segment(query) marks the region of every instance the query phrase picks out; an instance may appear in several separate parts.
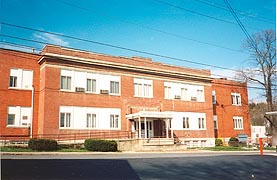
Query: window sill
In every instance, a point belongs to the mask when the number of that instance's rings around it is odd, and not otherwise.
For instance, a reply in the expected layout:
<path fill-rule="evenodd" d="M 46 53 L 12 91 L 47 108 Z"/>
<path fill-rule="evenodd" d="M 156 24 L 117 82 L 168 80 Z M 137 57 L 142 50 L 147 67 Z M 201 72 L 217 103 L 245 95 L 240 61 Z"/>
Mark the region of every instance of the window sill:
<path fill-rule="evenodd" d="M 28 128 L 30 126 L 26 126 L 14 125 L 8 125 L 5 127 L 10 128 Z"/>
<path fill-rule="evenodd" d="M 120 96 L 120 94 L 116 94 L 110 93 L 106 95 L 116 96 Z"/>
<path fill-rule="evenodd" d="M 7 89 L 12 90 L 18 90 L 27 91 L 31 91 L 33 89 L 29 88 L 24 88 L 14 87 L 10 87 Z"/>
<path fill-rule="evenodd" d="M 136 98 L 148 98 L 149 99 L 154 97 L 149 97 L 137 96 L 133 96 Z M 168 98 L 168 100 L 169 100 L 169 99 Z"/>
<path fill-rule="evenodd" d="M 234 128 L 234 130 L 245 130 L 242 128 Z"/>
<path fill-rule="evenodd" d="M 75 92 L 75 91 L 63 89 L 60 89 L 61 92 Z"/>

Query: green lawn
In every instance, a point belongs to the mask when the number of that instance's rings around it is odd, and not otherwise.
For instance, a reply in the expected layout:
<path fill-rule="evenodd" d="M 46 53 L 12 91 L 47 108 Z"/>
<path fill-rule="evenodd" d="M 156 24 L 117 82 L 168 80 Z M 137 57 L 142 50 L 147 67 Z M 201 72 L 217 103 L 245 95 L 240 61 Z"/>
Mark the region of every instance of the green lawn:
<path fill-rule="evenodd" d="M 26 147 L 25 148 L 21 147 L 2 147 L 0 148 L 1 152 L 37 152 L 39 151 L 32 150 Z M 67 148 L 63 148 L 56 151 L 59 152 L 90 152 L 85 149 L 79 149 Z"/>
<path fill-rule="evenodd" d="M 259 151 L 259 148 L 255 149 L 254 149 L 250 147 L 249 148 L 245 147 L 239 147 L 223 146 L 217 146 L 215 147 L 211 147 L 195 148 L 198 149 L 204 150 L 219 151 L 252 151 L 254 150 Z M 270 147 L 267 147 L 263 148 L 263 150 L 276 150 L 276 148 Z"/>

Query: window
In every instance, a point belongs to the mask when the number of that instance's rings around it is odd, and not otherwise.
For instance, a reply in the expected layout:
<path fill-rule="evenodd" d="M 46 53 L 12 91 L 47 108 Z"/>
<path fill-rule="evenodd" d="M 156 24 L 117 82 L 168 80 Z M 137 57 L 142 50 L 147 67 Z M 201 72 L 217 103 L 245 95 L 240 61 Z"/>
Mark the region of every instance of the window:
<path fill-rule="evenodd" d="M 204 100 L 204 91 L 199 89 L 197 91 L 197 101 L 203 102 Z"/>
<path fill-rule="evenodd" d="M 134 95 L 138 97 L 142 97 L 142 84 L 135 83 L 134 86 Z"/>
<path fill-rule="evenodd" d="M 8 114 L 7 126 L 8 125 L 15 125 L 15 114 Z"/>
<path fill-rule="evenodd" d="M 241 117 L 233 117 L 234 129 L 243 129 L 243 118 Z"/>
<path fill-rule="evenodd" d="M 188 89 L 186 88 L 181 88 L 181 99 L 186 100 L 184 101 L 189 101 L 190 99 L 188 92 Z"/>
<path fill-rule="evenodd" d="M 183 128 L 185 129 L 189 129 L 189 118 L 187 117 L 183 117 Z"/>
<path fill-rule="evenodd" d="M 137 97 L 151 97 L 151 96 L 152 92 L 151 94 L 152 89 L 151 85 L 147 84 L 141 84 L 135 83 L 134 86 L 134 95 Z"/>
<path fill-rule="evenodd" d="M 165 99 L 170 99 L 171 97 L 171 87 L 167 86 L 164 86 L 164 93 Z"/>
<path fill-rule="evenodd" d="M 232 105 L 241 105 L 241 95 L 238 93 L 231 93 L 232 103 Z"/>
<path fill-rule="evenodd" d="M 147 84 L 144 84 L 144 92 L 143 90 L 144 94 L 144 97 L 150 97 L 151 91 L 150 93 L 151 89 L 151 85 Z"/>
<path fill-rule="evenodd" d="M 10 76 L 9 88 L 10 87 L 17 87 L 17 77 L 15 76 Z"/>
<path fill-rule="evenodd" d="M 203 118 L 198 118 L 198 128 L 201 129 L 205 129 L 205 119 Z"/>
<path fill-rule="evenodd" d="M 110 81 L 110 93 L 113 94 L 119 94 L 119 82 L 115 81 Z"/>
<path fill-rule="evenodd" d="M 10 106 L 8 107 L 7 122 L 7 126 L 27 127 L 31 122 L 31 107 L 12 106 Z"/>
<path fill-rule="evenodd" d="M 66 128 L 71 127 L 71 113 L 60 113 L 60 127 L 62 127 Z"/>
<path fill-rule="evenodd" d="M 138 79 L 134 79 L 134 96 L 137 97 L 148 97 L 148 98 L 152 97 L 152 90 L 153 92 L 152 85 L 152 80 Z"/>
<path fill-rule="evenodd" d="M 119 128 L 119 115 L 111 114 L 110 117 L 110 128 Z"/>
<path fill-rule="evenodd" d="M 216 104 L 216 93 L 213 89 L 212 94 L 212 103 L 215 104 Z"/>
<path fill-rule="evenodd" d="M 69 76 L 61 76 L 61 89 L 66 90 L 71 90 L 71 77 Z"/>
<path fill-rule="evenodd" d="M 214 125 L 214 129 L 218 129 L 217 118 L 216 114 L 214 117 L 213 115 Z"/>
<path fill-rule="evenodd" d="M 96 92 L 96 80 L 94 79 L 87 79 L 87 87 L 86 91 L 89 92 Z"/>
<path fill-rule="evenodd" d="M 87 114 L 87 118 L 86 125 L 87 128 L 96 128 L 96 114 Z"/>
<path fill-rule="evenodd" d="M 9 86 L 9 87 L 13 88 L 26 89 L 30 89 L 32 88 L 33 80 L 33 71 L 29 70 L 17 69 L 10 69 Z"/>

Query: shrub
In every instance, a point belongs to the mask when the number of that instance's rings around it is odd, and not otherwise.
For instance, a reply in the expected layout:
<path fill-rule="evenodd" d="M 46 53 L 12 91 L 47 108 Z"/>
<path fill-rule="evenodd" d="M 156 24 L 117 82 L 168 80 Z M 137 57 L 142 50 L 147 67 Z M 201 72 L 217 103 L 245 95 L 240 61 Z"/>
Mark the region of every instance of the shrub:
<path fill-rule="evenodd" d="M 237 138 L 233 137 L 232 136 L 229 140 L 228 145 L 234 147 L 238 147 L 239 145 L 239 140 Z"/>
<path fill-rule="evenodd" d="M 94 151 L 109 152 L 113 152 L 117 151 L 117 143 L 116 141 L 106 140 L 87 139 L 86 139 L 84 144 L 86 149 L 90 151 Z"/>
<path fill-rule="evenodd" d="M 30 139 L 28 143 L 28 148 L 33 149 L 31 150 L 46 151 L 54 151 L 58 149 L 58 145 L 57 141 L 48 139 Z"/>
<path fill-rule="evenodd" d="M 218 146 L 223 146 L 223 142 L 222 139 L 217 139 L 219 138 L 215 139 L 215 145 Z"/>

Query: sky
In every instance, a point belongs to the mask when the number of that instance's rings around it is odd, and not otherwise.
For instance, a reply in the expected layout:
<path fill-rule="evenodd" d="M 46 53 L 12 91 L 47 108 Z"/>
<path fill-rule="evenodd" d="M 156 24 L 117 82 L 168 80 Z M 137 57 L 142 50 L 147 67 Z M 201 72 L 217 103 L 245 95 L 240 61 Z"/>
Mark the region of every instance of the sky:
<path fill-rule="evenodd" d="M 128 57 L 137 56 L 151 58 L 155 61 L 173 65 L 203 69 L 210 69 L 213 77 L 220 77 L 235 78 L 236 72 L 227 69 L 241 70 L 242 69 L 253 68 L 249 61 L 250 54 L 242 47 L 246 37 L 227 7 L 224 0 L 104 0 L 0 0 L 0 17 L 1 21 L 0 30 L 0 47 L 17 49 L 28 51 L 33 47 L 39 52 L 43 47 L 45 42 L 67 47 L 111 55 Z M 271 29 L 276 30 L 276 0 L 227 0 L 250 35 L 265 30 Z M 263 101 L 263 91 L 255 88 L 248 88 L 249 100 L 254 102 Z M 260 87 L 256 84 L 251 83 L 249 87 Z M 25 28 L 31 28 L 39 31 L 30 30 Z M 23 48 L 20 46 L 28 46 Z"/>

